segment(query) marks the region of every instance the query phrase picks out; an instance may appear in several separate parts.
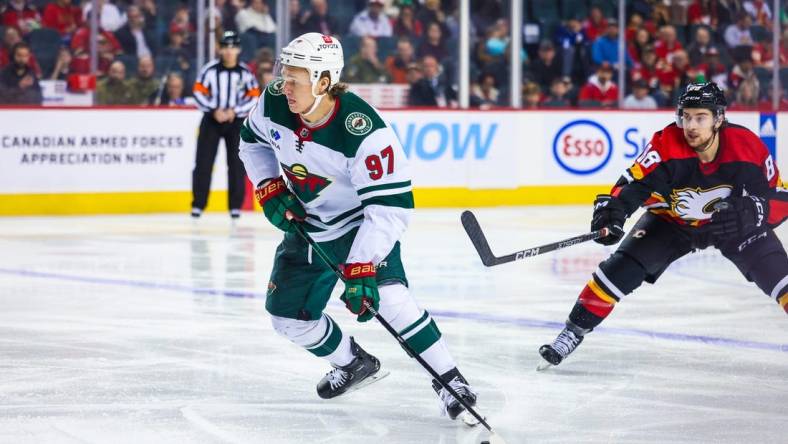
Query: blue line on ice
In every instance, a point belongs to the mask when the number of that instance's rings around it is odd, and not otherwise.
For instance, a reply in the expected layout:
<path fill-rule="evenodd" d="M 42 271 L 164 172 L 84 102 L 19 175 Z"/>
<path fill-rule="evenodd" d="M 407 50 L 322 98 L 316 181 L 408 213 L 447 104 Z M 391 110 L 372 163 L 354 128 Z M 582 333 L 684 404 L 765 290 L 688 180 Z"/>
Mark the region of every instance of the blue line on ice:
<path fill-rule="evenodd" d="M 163 290 L 232 297 L 253 298 L 264 298 L 265 294 L 260 292 L 194 287 L 182 285 L 98 277 L 68 275 L 64 274 L 26 270 L 0 268 L 0 274 L 88 283 Z M 602 327 L 595 330 L 598 332 L 615 335 L 634 336 L 682 342 L 694 342 L 732 348 L 739 348 L 765 350 L 788 353 L 788 344 L 780 344 L 741 340 L 728 338 L 623 328 Z M 535 319 L 480 313 L 430 310 L 430 314 L 440 318 L 463 319 L 467 320 L 515 325 L 522 327 L 533 328 L 560 329 L 564 326 L 563 322 L 546 321 Z"/>

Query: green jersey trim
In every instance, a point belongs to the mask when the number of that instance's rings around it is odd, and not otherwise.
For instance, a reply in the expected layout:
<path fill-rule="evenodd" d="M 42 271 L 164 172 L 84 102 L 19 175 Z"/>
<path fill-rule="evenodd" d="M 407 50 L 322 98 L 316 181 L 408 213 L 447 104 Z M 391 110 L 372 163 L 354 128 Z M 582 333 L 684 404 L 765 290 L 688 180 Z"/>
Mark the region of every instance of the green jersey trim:
<path fill-rule="evenodd" d="M 390 183 L 378 185 L 374 185 L 362 188 L 357 191 L 357 195 L 361 195 L 375 191 L 392 189 L 409 187 L 412 185 L 410 180 L 407 181 Z"/>
<path fill-rule="evenodd" d="M 380 195 L 361 200 L 364 207 L 372 205 L 378 205 L 408 209 L 414 209 L 414 201 L 412 191 L 408 191 L 403 193 L 388 195 Z"/>

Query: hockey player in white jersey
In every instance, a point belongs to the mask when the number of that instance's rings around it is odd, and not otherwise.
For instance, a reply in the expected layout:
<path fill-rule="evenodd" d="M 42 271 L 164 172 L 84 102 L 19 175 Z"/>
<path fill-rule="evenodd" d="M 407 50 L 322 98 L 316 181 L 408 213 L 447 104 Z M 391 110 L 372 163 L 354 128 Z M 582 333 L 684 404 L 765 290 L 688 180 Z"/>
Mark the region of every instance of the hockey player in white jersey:
<path fill-rule="evenodd" d="M 277 249 L 265 304 L 276 332 L 315 355 L 324 358 L 334 367 L 316 386 L 321 398 L 335 398 L 380 371 L 380 362 L 342 332 L 336 321 L 323 312 L 338 278 L 311 250 L 308 244 L 295 233 L 292 223 L 300 223 L 340 267 L 346 279 L 342 299 L 360 323 L 373 317 L 363 303 L 368 302 L 444 380 L 471 405 L 476 404 L 476 394 L 458 370 L 436 324 L 427 311 L 420 308 L 411 295 L 400 255 L 399 240 L 405 231 L 414 205 L 407 159 L 395 133 L 372 106 L 348 91 L 339 80 L 344 63 L 341 44 L 336 38 L 315 33 L 307 33 L 295 39 L 282 49 L 279 59 L 280 76 L 269 84 L 242 127 L 240 154 L 250 178 L 257 187 L 256 196 L 270 222 L 285 232 L 283 240 Z M 432 386 L 441 399 L 443 412 L 455 419 L 465 408 L 434 380 Z"/>

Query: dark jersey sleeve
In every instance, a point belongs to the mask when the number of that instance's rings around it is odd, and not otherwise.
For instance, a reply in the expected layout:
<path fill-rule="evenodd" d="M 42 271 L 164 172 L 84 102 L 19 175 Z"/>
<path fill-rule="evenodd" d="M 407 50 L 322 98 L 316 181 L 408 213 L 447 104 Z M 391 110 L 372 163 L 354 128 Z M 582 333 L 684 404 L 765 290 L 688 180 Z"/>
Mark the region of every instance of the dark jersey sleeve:
<path fill-rule="evenodd" d="M 611 190 L 611 195 L 619 197 L 625 205 L 629 216 L 655 192 L 659 192 L 670 184 L 670 174 L 664 162 L 666 158 L 666 151 L 663 147 L 662 135 L 663 131 L 656 132 L 645 150 L 621 176 Z"/>

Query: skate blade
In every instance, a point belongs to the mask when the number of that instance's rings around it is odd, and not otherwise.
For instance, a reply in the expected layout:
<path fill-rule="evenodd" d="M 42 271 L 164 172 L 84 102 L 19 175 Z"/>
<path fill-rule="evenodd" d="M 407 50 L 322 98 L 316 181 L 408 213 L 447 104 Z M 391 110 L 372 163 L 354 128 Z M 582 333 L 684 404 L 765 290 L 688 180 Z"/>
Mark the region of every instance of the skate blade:
<path fill-rule="evenodd" d="M 553 364 L 549 362 L 542 358 L 538 364 L 537 363 L 536 370 L 539 371 L 543 371 L 548 369 L 554 366 Z"/>
<path fill-rule="evenodd" d="M 359 383 L 355 385 L 342 394 L 345 395 L 351 393 L 374 383 L 379 381 L 384 378 L 391 374 L 389 371 L 382 369 L 374 374 L 369 376 Z"/>

